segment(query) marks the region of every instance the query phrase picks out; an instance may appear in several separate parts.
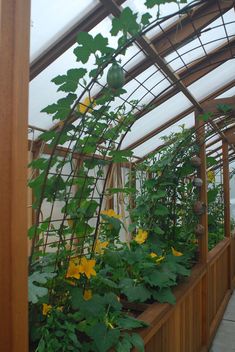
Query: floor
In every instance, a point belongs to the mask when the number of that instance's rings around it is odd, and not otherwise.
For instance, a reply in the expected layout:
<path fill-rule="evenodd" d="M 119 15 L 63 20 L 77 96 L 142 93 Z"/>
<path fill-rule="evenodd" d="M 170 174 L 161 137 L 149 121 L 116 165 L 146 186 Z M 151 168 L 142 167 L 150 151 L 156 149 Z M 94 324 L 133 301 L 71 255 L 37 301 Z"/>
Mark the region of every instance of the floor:
<path fill-rule="evenodd" d="M 209 352 L 235 352 L 235 290 L 230 300 L 220 325 L 218 329 L 211 348 Z"/>

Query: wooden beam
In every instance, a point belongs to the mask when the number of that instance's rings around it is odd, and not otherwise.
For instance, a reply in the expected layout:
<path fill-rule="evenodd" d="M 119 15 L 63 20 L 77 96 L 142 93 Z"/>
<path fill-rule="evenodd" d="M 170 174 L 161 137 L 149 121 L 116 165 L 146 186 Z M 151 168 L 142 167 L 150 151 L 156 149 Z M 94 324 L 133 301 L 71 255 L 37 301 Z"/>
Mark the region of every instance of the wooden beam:
<path fill-rule="evenodd" d="M 152 44 L 154 44 L 159 53 L 164 56 L 168 55 L 174 50 L 180 47 L 184 43 L 194 39 L 195 35 L 199 34 L 202 30 L 219 17 L 233 7 L 235 1 L 231 0 L 220 0 L 216 1 L 212 0 L 208 0 L 205 4 L 192 10 L 186 17 L 181 20 L 177 27 L 173 26 L 166 31 L 164 37 L 160 34 L 156 36 L 152 40 Z"/>
<path fill-rule="evenodd" d="M 83 154 L 75 152 L 71 149 L 66 148 L 57 146 L 55 152 L 55 154 L 59 156 L 64 157 L 69 154 L 73 154 L 73 159 L 77 159 L 77 160 L 81 159 L 83 160 L 96 159 L 103 160 L 112 161 L 112 158 L 107 156 L 103 156 L 98 154 Z M 34 159 L 38 157 L 39 155 L 39 150 L 41 146 L 39 143 L 32 142 L 31 140 L 28 140 L 28 151 L 32 151 L 35 156 Z M 42 154 L 51 155 L 52 151 L 52 147 L 48 144 L 44 144 L 42 152 Z M 130 162 L 126 163 L 121 163 L 121 166 L 129 168 L 129 166 Z M 137 156 L 133 156 L 134 158 L 139 159 Z"/>
<path fill-rule="evenodd" d="M 0 312 L 1 319 L 0 336 L 0 352 L 28 352 L 28 304 L 27 295 L 28 291 L 27 244 L 27 127 L 28 105 L 29 57 L 30 4 L 30 0 L 1 0 L 0 5 L 0 79 L 1 83 L 0 104 L 0 163 L 1 167 L 0 180 L 0 193 L 1 197 L 0 210 Z"/>
<path fill-rule="evenodd" d="M 106 8 L 101 4 L 97 4 L 97 6 L 83 18 L 76 23 L 63 34 L 51 45 L 31 63 L 30 68 L 30 80 L 32 80 L 61 55 L 74 44 L 75 44 L 77 35 L 81 31 L 88 32 L 110 14 L 107 8 Z M 125 2 L 125 0 L 116 0 L 119 5 Z"/>
<path fill-rule="evenodd" d="M 164 130 L 165 129 L 176 123 L 194 111 L 193 107 L 186 110 L 180 114 L 169 120 L 146 135 L 142 138 L 130 145 L 125 148 L 126 149 L 133 149 Z M 209 100 L 213 99 L 222 94 L 231 88 L 235 85 L 235 80 L 232 80 L 232 81 L 220 88 L 215 91 L 207 97 L 200 102 L 202 104 L 208 100 Z M 140 162 L 144 160 L 147 156 L 155 150 L 154 148 L 152 151 L 145 155 L 140 159 Z M 218 142 L 222 138 L 218 138 L 217 140 L 212 143 Z M 209 146 L 210 144 L 206 145 Z"/>
<path fill-rule="evenodd" d="M 189 41 L 190 39 L 206 27 L 212 22 L 222 15 L 217 5 L 212 1 L 207 1 L 207 2 L 192 9 L 189 14 L 183 15 L 163 32 L 154 37 L 151 42 L 155 47 L 159 54 L 159 55 L 164 56 L 168 55 L 172 52 L 178 47 Z M 148 58 L 144 59 L 130 70 L 126 75 L 126 82 L 128 82 L 135 77 L 155 63 L 150 57 L 146 57 Z M 228 3 L 223 2 L 222 6 L 222 13 L 228 11 L 232 6 L 232 1 L 226 2 Z M 192 23 L 194 23 L 197 29 L 197 33 L 195 33 L 195 29 L 193 29 Z M 218 57 L 217 62 L 220 61 Z M 216 67 L 216 60 L 214 64 Z"/>
<path fill-rule="evenodd" d="M 207 171 L 206 156 L 205 133 L 205 123 L 201 120 L 198 119 L 198 112 L 195 112 L 195 118 L 196 136 L 197 142 L 199 146 L 199 156 L 201 160 L 201 164 L 198 170 L 198 177 L 203 180 L 203 184 L 199 192 L 199 199 L 205 206 L 208 210 L 207 187 Z M 206 274 L 202 282 L 203 297 L 202 306 L 202 317 L 203 315 L 202 324 L 202 339 L 203 345 L 207 345 L 207 343 L 209 336 L 209 313 L 208 306 L 209 302 L 208 297 L 208 275 Z M 204 227 L 204 234 L 198 238 L 199 245 L 199 263 L 206 265 L 208 261 L 208 214 L 206 210 L 205 213 L 201 215 L 199 219 L 199 223 Z"/>
<path fill-rule="evenodd" d="M 217 67 L 225 61 L 215 61 L 218 59 L 224 59 L 229 53 L 231 59 L 230 48 L 228 45 L 222 47 L 217 50 L 212 54 L 211 54 L 210 58 L 206 57 L 192 65 L 190 70 L 186 69 L 179 73 L 179 80 L 181 80 L 186 87 L 193 83 L 197 80 L 201 78 L 206 74 Z M 150 102 L 147 111 L 145 107 L 141 112 L 137 113 L 138 118 L 142 117 L 148 112 L 152 110 L 166 101 L 175 95 L 179 91 L 177 87 L 173 87 L 173 88 L 161 96 L 162 97 L 155 98 Z M 145 136 L 141 138 L 137 141 L 129 145 L 127 148 L 133 149 L 158 133 L 159 133 L 158 129 L 155 129 Z M 235 55 L 235 38 L 233 43 L 234 57 Z M 170 127 L 166 124 L 167 127 L 161 126 L 160 130 Z M 215 63 L 212 66 L 207 63 L 211 61 Z M 193 107 L 188 109 L 189 113 L 193 111 Z M 177 121 L 181 118 L 178 114 Z M 193 72 L 191 76 L 190 72 Z M 184 115 L 186 116 L 187 112 Z M 150 105 L 151 109 L 149 109 Z"/>
<path fill-rule="evenodd" d="M 223 168 L 223 180 L 224 200 L 224 219 L 225 235 L 226 237 L 230 237 L 230 191 L 229 172 L 229 161 L 228 154 L 229 156 L 228 149 L 228 143 L 224 141 L 222 142 Z"/>

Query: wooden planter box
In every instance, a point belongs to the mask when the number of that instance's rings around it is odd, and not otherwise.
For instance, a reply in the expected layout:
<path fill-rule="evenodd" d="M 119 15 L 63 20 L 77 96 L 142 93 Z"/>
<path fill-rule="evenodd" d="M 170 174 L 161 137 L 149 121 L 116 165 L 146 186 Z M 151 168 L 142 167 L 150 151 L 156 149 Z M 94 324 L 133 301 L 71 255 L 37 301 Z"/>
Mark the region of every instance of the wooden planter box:
<path fill-rule="evenodd" d="M 234 239 L 224 238 L 209 254 L 207 265 L 197 264 L 192 270 L 191 276 L 182 284 L 177 287 L 174 291 L 176 298 L 176 304 L 174 305 L 155 303 L 146 307 L 140 306 L 144 311 L 137 317 L 149 324 L 148 328 L 138 330 L 144 340 L 146 352 L 192 352 L 207 351 L 212 341 L 217 328 L 222 317 L 232 291 L 232 275 L 235 280 L 235 259 L 231 257 L 231 252 L 235 253 L 235 243 Z"/>

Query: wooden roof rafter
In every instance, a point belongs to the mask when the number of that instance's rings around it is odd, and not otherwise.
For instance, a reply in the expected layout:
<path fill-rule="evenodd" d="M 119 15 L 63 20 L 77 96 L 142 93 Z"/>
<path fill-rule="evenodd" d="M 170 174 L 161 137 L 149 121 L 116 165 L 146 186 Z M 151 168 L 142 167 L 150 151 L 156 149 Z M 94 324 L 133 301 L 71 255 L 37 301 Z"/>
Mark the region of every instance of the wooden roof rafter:
<path fill-rule="evenodd" d="M 34 79 L 40 73 L 52 63 L 76 42 L 77 34 L 82 31 L 88 32 L 98 24 L 110 14 L 107 8 L 106 8 L 99 2 L 96 7 L 91 11 L 82 19 L 76 23 L 64 33 L 51 45 L 31 63 L 30 68 L 30 80 Z M 116 0 L 119 5 L 123 4 L 127 0 Z"/>
<path fill-rule="evenodd" d="M 156 134 L 161 132 L 172 125 L 191 113 L 194 112 L 194 108 L 189 108 L 182 113 L 169 120 L 165 123 L 158 127 L 158 131 Z M 208 96 L 208 97 L 201 101 L 202 105 L 203 104 L 207 101 L 214 99 L 218 96 L 222 94 L 231 88 L 235 86 L 235 79 L 230 82 L 217 90 Z M 149 155 L 156 152 L 161 149 L 164 144 L 162 145 L 157 147 L 152 150 L 142 157 L 141 158 L 138 162 L 141 162 L 146 159 Z M 221 140 L 220 136 L 214 141 L 216 142 L 209 143 L 208 146 L 209 146 Z"/>
<path fill-rule="evenodd" d="M 230 48 L 228 44 L 222 46 L 210 54 L 210 59 L 212 63 L 212 68 L 208 63 L 208 58 L 203 58 L 199 61 L 198 61 L 193 65 L 191 65 L 191 69 L 190 71 L 186 69 L 181 71 L 179 74 L 179 79 L 187 86 L 193 83 L 202 77 L 206 74 L 220 65 L 226 60 L 232 57 L 227 56 L 230 55 Z M 150 102 L 151 110 L 163 103 L 178 93 L 178 90 L 175 86 L 168 91 L 164 94 L 158 98 L 155 98 Z M 143 143 L 147 140 L 160 132 L 158 127 L 152 131 L 148 135 L 144 136 L 137 141 L 126 147 L 132 149 Z M 234 55 L 235 57 L 235 38 L 231 44 Z M 146 111 L 144 108 L 143 111 L 137 114 L 140 117 L 145 115 Z M 194 109 L 190 108 L 188 114 Z M 166 122 L 166 127 L 163 128 L 169 127 Z M 194 72 L 191 75 L 190 72 Z M 148 112 L 150 111 L 148 108 Z"/>
<path fill-rule="evenodd" d="M 32 80 L 76 42 L 77 33 L 83 31 L 89 31 L 111 13 L 100 3 L 89 13 L 81 20 L 76 23 L 64 33 L 50 46 L 31 63 L 30 68 L 30 80 Z M 153 44 L 157 42 L 162 43 L 159 49 L 159 54 L 170 53 L 172 50 L 172 45 L 169 43 L 173 43 L 176 47 L 181 44 L 183 40 L 187 41 L 192 37 L 192 33 L 187 32 L 191 26 L 187 15 L 181 18 L 174 23 L 165 31 L 160 35 L 155 36 L 152 40 Z M 197 21 L 198 30 L 201 30 L 220 16 L 213 0 L 206 1 L 206 5 L 203 0 L 202 1 L 202 5 L 199 4 L 198 8 L 194 9 L 191 16 L 191 20 L 195 18 Z M 146 59 L 142 61 L 130 73 L 130 78 L 127 77 L 127 81 L 142 72 L 142 68 L 147 69 L 152 63 Z M 222 9 L 223 13 L 229 10 L 232 6 L 230 0 L 222 3 Z M 127 0 L 115 0 L 118 5 L 122 4 Z M 185 30 L 183 31 L 179 31 L 183 23 Z M 166 38 L 168 38 L 168 45 L 166 46 Z M 175 35 L 177 30 L 179 35 Z M 206 11 L 208 15 L 204 15 Z"/>
<path fill-rule="evenodd" d="M 179 37 L 175 35 L 177 28 L 181 28 L 182 22 L 187 26 L 191 26 L 192 18 L 195 18 L 198 22 L 199 18 L 200 20 L 197 24 L 199 27 L 201 29 L 205 27 L 212 21 L 216 19 L 220 14 L 214 4 L 214 1 L 206 1 L 206 2 L 202 0 L 202 4 L 197 5 L 197 7 L 193 9 L 190 20 L 189 21 L 188 15 L 183 15 L 183 19 L 181 18 L 170 26 L 163 34 L 157 36 L 152 40 L 155 41 L 157 37 L 160 41 L 165 40 L 166 34 L 169 38 L 169 44 L 173 41 L 175 46 L 181 44 L 180 40 L 184 37 L 187 42 L 192 34 L 192 30 L 189 34 L 189 37 L 185 36 L 186 31 L 180 31 L 181 35 Z M 148 57 L 144 61 L 138 64 L 138 70 L 136 66 L 128 72 L 126 76 L 126 83 L 133 79 L 141 72 L 148 68 L 152 64 L 154 60 Z M 87 16 L 92 19 L 83 23 L 79 23 L 76 30 L 83 30 L 88 29 L 89 26 L 92 27 L 93 15 Z M 230 0 L 224 4 L 222 4 L 222 11 L 225 12 L 231 7 L 231 2 Z M 116 0 L 115 5 L 122 4 L 126 0 Z M 74 33 L 70 33 L 71 38 L 75 41 L 77 37 L 74 37 L 75 31 L 72 32 Z M 59 124 L 56 124 L 49 129 L 53 130 L 57 129 Z M 155 103 L 157 104 L 167 98 L 167 95 L 163 95 L 162 100 Z M 101 4 L 106 10 L 106 12 L 110 13 L 109 8 Z M 59 51 L 60 49 L 60 45 L 55 43 Z M 174 50 L 171 44 L 168 49 Z M 209 11 L 209 14 L 205 15 L 205 11 Z M 163 50 L 167 49 L 163 45 Z M 215 63 L 215 65 L 219 65 L 221 63 Z M 71 124 L 74 120 L 72 117 Z M 63 42 L 63 38 L 61 38 L 61 42 Z M 46 55 L 44 60 L 47 60 Z M 171 90 L 173 95 L 175 93 Z M 98 15 L 99 13 L 98 9 L 97 11 Z M 161 49 L 160 52 L 162 54 Z"/>

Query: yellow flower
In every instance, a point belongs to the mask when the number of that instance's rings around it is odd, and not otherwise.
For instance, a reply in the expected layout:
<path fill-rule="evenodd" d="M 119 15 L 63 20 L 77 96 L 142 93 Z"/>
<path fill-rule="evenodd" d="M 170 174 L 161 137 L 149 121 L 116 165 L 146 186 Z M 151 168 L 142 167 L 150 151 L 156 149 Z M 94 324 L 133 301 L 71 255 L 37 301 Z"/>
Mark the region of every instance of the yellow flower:
<path fill-rule="evenodd" d="M 108 246 L 109 242 L 108 241 L 102 242 L 101 241 L 97 239 L 96 241 L 94 251 L 95 249 L 95 253 L 99 254 L 103 254 L 104 253 L 104 249 Z"/>
<path fill-rule="evenodd" d="M 78 259 L 71 259 L 69 263 L 69 266 L 67 271 L 66 278 L 72 278 L 79 279 L 80 277 L 80 267 Z"/>
<path fill-rule="evenodd" d="M 157 265 L 158 264 L 162 262 L 165 258 L 165 256 L 159 256 L 156 260 Z"/>
<path fill-rule="evenodd" d="M 89 280 L 92 275 L 95 276 L 96 276 L 96 270 L 95 272 L 94 267 L 96 263 L 96 261 L 94 260 L 87 260 L 84 256 L 81 260 L 81 265 L 79 266 L 80 270 L 80 273 L 84 273 L 87 277 Z"/>
<path fill-rule="evenodd" d="M 207 172 L 207 178 L 208 182 L 212 183 L 215 182 L 215 175 L 214 171 L 211 170 Z"/>
<path fill-rule="evenodd" d="M 44 303 L 43 302 L 42 314 L 45 316 L 47 316 L 50 312 L 52 308 L 52 305 Z"/>
<path fill-rule="evenodd" d="M 86 301 L 91 299 L 92 297 L 92 291 L 90 290 L 85 290 L 84 293 L 83 297 L 85 301 L 86 299 Z"/>
<path fill-rule="evenodd" d="M 172 252 L 172 254 L 177 257 L 184 255 L 180 252 L 174 249 L 176 248 L 172 247 L 171 246 Z"/>
<path fill-rule="evenodd" d="M 95 106 L 96 104 L 93 98 L 86 97 L 82 103 L 77 106 L 77 111 L 83 114 L 86 112 L 91 112 Z M 88 106 L 89 108 L 87 111 Z"/>
<path fill-rule="evenodd" d="M 114 218 L 119 219 L 122 217 L 113 210 L 114 209 L 108 209 L 110 210 L 105 210 L 101 211 L 102 216 L 103 215 L 107 215 L 106 216 Z"/>
<path fill-rule="evenodd" d="M 146 240 L 148 236 L 148 232 L 141 229 L 139 229 L 137 234 L 134 239 L 138 244 L 143 244 Z"/>
<path fill-rule="evenodd" d="M 158 256 L 156 253 L 152 252 L 150 254 L 151 258 L 156 259 L 156 261 L 155 259 L 156 263 L 159 263 L 165 259 L 165 256 Z"/>

